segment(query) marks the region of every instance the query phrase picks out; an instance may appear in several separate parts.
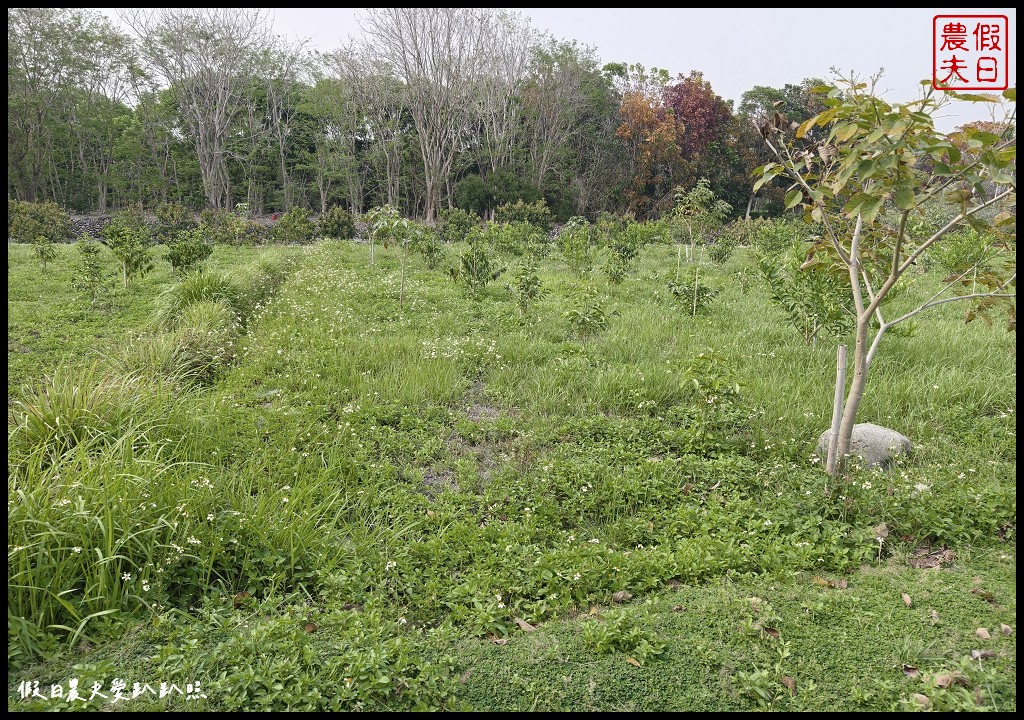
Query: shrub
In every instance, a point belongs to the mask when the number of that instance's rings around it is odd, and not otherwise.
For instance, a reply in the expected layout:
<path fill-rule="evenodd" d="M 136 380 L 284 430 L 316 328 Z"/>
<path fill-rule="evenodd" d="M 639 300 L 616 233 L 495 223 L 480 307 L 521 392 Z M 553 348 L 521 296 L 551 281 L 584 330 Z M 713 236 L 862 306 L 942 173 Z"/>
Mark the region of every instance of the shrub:
<path fill-rule="evenodd" d="M 200 216 L 201 227 L 205 228 L 208 238 L 212 243 L 238 246 L 254 244 L 258 238 L 256 231 L 252 229 L 255 224 L 226 210 L 220 210 L 204 209 Z"/>
<path fill-rule="evenodd" d="M 596 247 L 593 241 L 593 228 L 585 218 L 577 216 L 569 219 L 559 232 L 556 241 L 570 270 L 577 275 L 582 276 L 591 271 L 596 259 Z"/>
<path fill-rule="evenodd" d="M 311 220 L 307 209 L 296 207 L 281 215 L 272 227 L 271 235 L 274 242 L 282 244 L 307 244 L 313 240 L 316 228 Z"/>
<path fill-rule="evenodd" d="M 526 203 L 522 200 L 518 200 L 514 203 L 506 203 L 498 206 L 495 211 L 494 220 L 499 223 L 510 223 L 527 222 L 537 227 L 543 232 L 548 233 L 553 217 L 543 198 L 533 203 Z"/>
<path fill-rule="evenodd" d="M 106 280 L 100 258 L 100 244 L 87 233 L 83 233 L 75 245 L 78 256 L 78 260 L 73 270 L 72 288 L 89 296 L 91 307 L 94 307 L 99 296 L 106 288 Z"/>
<path fill-rule="evenodd" d="M 156 207 L 154 212 L 157 222 L 155 233 L 157 243 L 170 244 L 180 233 L 194 229 L 198 226 L 193 212 L 180 203 L 173 202 L 171 203 L 162 203 Z"/>
<path fill-rule="evenodd" d="M 153 268 L 153 260 L 149 253 L 152 238 L 141 208 L 130 208 L 116 212 L 101 233 L 105 242 L 120 262 L 123 285 L 127 289 L 129 279 L 136 276 L 142 277 Z"/>
<path fill-rule="evenodd" d="M 948 235 L 934 245 L 931 254 L 931 259 L 948 274 L 958 275 L 973 270 L 984 271 L 993 259 L 1000 254 L 1001 247 L 993 242 L 994 238 L 968 226 Z"/>
<path fill-rule="evenodd" d="M 481 216 L 493 207 L 494 199 L 492 189 L 484 179 L 478 175 L 468 175 L 457 184 L 454 195 L 456 207 L 469 212 Z"/>
<path fill-rule="evenodd" d="M 483 230 L 475 229 L 470 235 L 474 237 L 479 237 L 497 252 L 509 255 L 519 256 L 536 246 L 544 243 L 545 237 L 541 231 L 535 226 L 525 222 L 517 222 L 513 223 L 492 223 Z"/>
<path fill-rule="evenodd" d="M 214 251 L 208 240 L 206 228 L 195 228 L 190 230 L 184 230 L 177 233 L 172 242 L 168 243 L 166 256 L 173 270 L 183 274 L 192 269 L 201 267 L 201 263 L 207 259 Z"/>
<path fill-rule="evenodd" d="M 684 281 L 668 280 L 667 287 L 674 299 L 692 315 L 695 315 L 708 307 L 714 298 L 718 295 L 718 291 L 699 282 L 699 267 L 695 267 L 694 277 L 692 281 Z"/>
<path fill-rule="evenodd" d="M 806 264 L 807 246 L 802 240 L 792 240 L 786 252 L 781 254 L 775 253 L 759 252 L 757 256 L 758 269 L 769 290 L 771 302 L 782 309 L 787 315 L 791 323 L 801 334 L 805 342 L 810 345 L 823 330 L 832 335 L 843 333 L 853 324 L 854 315 L 848 307 L 850 300 L 848 280 L 844 277 L 845 271 L 837 265 L 821 261 Z"/>
<path fill-rule="evenodd" d="M 449 274 L 454 281 L 460 281 L 465 283 L 470 291 L 475 295 L 481 294 L 487 284 L 495 280 L 504 272 L 504 268 L 496 267 L 486 242 L 480 239 L 470 242 L 469 248 L 460 256 L 458 266 L 449 268 Z"/>
<path fill-rule="evenodd" d="M 338 206 L 332 206 L 320 216 L 317 225 L 317 236 L 323 238 L 330 238 L 342 240 L 354 238 L 355 234 L 355 224 L 352 215 L 346 210 Z"/>
<path fill-rule="evenodd" d="M 525 314 L 532 302 L 541 297 L 544 293 L 541 281 L 537 274 L 537 264 L 535 260 L 530 259 L 518 269 L 513 278 L 513 284 L 509 286 L 521 314 Z"/>
<path fill-rule="evenodd" d="M 587 286 L 579 293 L 568 310 L 562 313 L 562 317 L 566 320 L 571 334 L 581 340 L 585 340 L 608 328 L 611 316 L 618 315 L 617 311 L 608 312 L 604 307 L 594 288 Z"/>
<path fill-rule="evenodd" d="M 43 235 L 38 235 L 33 242 L 34 252 L 41 264 L 44 271 L 48 262 L 54 260 L 57 255 L 57 251 L 52 242 L 49 238 Z"/>
<path fill-rule="evenodd" d="M 794 241 L 802 239 L 808 234 L 806 230 L 792 221 L 783 219 L 760 219 L 752 222 L 752 226 L 748 232 L 749 241 L 757 253 L 761 255 L 774 256 L 783 254 L 793 245 Z"/>
<path fill-rule="evenodd" d="M 727 228 L 723 227 L 712 231 L 709 235 L 707 240 L 708 246 L 708 255 L 713 262 L 720 265 L 726 262 L 732 254 L 735 248 L 737 243 L 735 238 Z"/>
<path fill-rule="evenodd" d="M 475 213 L 458 208 L 441 209 L 438 214 L 437 234 L 446 242 L 453 243 L 463 241 L 472 229 L 480 225 L 480 217 Z"/>
<path fill-rule="evenodd" d="M 71 228 L 70 217 L 56 203 L 49 201 L 38 203 L 14 200 L 8 200 L 8 233 L 10 242 L 32 244 L 40 235 L 52 243 L 65 242 L 71 238 Z"/>

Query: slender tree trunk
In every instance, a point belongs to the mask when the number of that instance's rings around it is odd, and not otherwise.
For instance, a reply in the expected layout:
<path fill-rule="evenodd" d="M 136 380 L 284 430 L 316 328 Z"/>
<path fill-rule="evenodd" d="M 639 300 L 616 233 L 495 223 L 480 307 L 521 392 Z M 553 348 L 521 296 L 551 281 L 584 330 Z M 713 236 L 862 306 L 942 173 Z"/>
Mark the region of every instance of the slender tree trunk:
<path fill-rule="evenodd" d="M 850 388 L 846 398 L 845 405 L 839 432 L 839 439 L 837 447 L 837 467 L 841 466 L 850 449 L 853 429 L 856 421 L 856 415 L 863 397 L 866 384 L 868 368 L 866 358 L 869 346 L 868 339 L 868 332 L 870 324 L 870 316 L 858 318 L 854 356 L 854 372 Z"/>

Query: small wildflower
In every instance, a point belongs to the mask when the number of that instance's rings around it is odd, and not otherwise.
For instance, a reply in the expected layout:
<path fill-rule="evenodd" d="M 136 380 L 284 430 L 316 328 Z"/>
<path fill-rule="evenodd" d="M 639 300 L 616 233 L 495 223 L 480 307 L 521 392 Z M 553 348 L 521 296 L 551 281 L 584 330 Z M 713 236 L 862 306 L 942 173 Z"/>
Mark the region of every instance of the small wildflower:
<path fill-rule="evenodd" d="M 126 572 L 122 574 L 122 580 L 126 582 L 131 580 L 132 575 L 130 573 Z"/>
<path fill-rule="evenodd" d="M 148 592 L 149 591 L 151 587 L 149 583 L 144 581 L 142 584 L 142 588 L 144 592 Z"/>
<path fill-rule="evenodd" d="M 385 571 L 389 571 L 397 566 L 397 563 L 394 561 L 388 561 L 385 566 Z"/>
<path fill-rule="evenodd" d="M 589 542 L 592 544 L 599 544 L 600 542 L 600 540 L 596 538 L 592 538 Z"/>
<path fill-rule="evenodd" d="M 82 551 L 82 547 L 81 547 L 76 546 L 72 548 L 72 551 L 76 554 L 80 554 Z"/>

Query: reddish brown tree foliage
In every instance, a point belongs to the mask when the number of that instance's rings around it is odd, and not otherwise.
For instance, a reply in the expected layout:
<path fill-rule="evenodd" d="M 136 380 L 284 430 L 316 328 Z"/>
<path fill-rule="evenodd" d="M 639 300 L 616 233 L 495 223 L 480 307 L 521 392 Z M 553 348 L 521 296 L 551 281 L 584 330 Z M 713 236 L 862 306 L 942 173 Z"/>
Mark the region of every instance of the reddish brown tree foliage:
<path fill-rule="evenodd" d="M 667 109 L 659 96 L 643 89 L 634 89 L 624 93 L 620 109 L 622 121 L 616 133 L 627 147 L 633 166 L 632 179 L 625 193 L 631 210 L 640 218 L 650 214 L 656 199 L 668 194 L 677 183 L 676 179 L 681 165 L 680 143 L 684 135 L 684 128 L 672 111 Z"/>

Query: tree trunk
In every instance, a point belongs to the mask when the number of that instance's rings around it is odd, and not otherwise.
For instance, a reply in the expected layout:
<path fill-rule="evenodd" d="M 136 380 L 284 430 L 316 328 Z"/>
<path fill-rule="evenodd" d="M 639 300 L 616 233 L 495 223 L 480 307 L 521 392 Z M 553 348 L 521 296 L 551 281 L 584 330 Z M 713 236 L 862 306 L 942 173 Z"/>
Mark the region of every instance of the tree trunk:
<path fill-rule="evenodd" d="M 856 422 L 856 415 L 863 397 L 866 384 L 868 369 L 866 359 L 869 345 L 867 339 L 870 322 L 870 316 L 862 316 L 858 318 L 856 340 L 854 351 L 854 372 L 850 388 L 846 398 L 845 405 L 839 432 L 839 438 L 837 448 L 837 470 L 843 466 L 845 456 L 849 453 L 853 429 Z"/>

